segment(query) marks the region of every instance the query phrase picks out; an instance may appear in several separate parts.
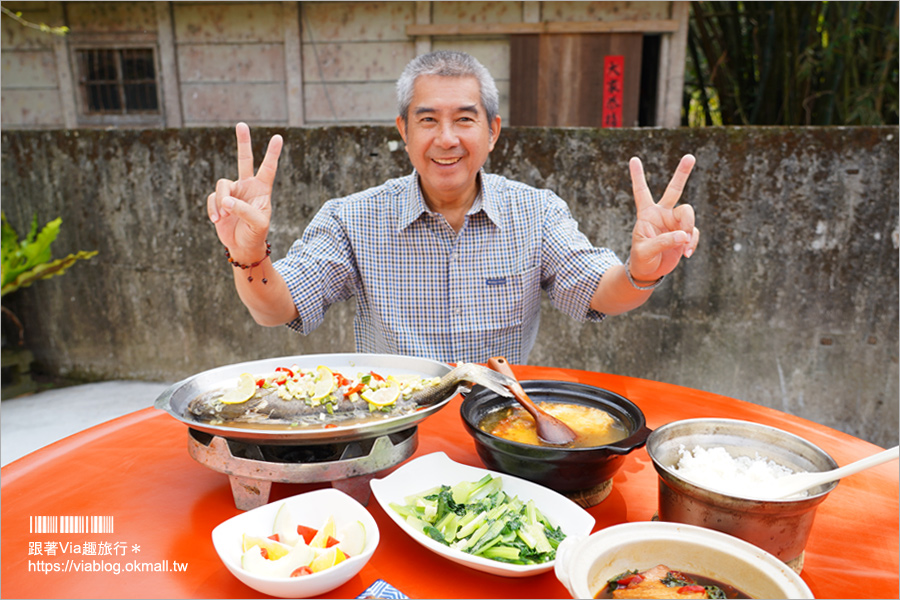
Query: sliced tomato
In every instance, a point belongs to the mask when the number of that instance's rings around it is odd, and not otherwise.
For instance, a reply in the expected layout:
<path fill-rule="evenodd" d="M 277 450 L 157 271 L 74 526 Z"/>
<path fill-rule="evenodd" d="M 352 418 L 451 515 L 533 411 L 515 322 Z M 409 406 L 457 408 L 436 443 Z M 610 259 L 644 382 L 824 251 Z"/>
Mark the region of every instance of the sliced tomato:
<path fill-rule="evenodd" d="M 680 594 L 691 594 L 704 592 L 705 590 L 704 586 L 700 585 L 689 585 L 678 588 L 677 592 Z"/>
<path fill-rule="evenodd" d="M 268 559 L 269 557 L 268 550 L 265 548 L 261 547 L 260 550 L 261 550 L 261 554 L 264 559 Z"/>
<path fill-rule="evenodd" d="M 296 577 L 300 576 L 313 574 L 312 569 L 308 566 L 301 566 L 293 571 L 289 577 Z"/>
<path fill-rule="evenodd" d="M 279 534 L 276 533 L 269 536 L 267 538 L 277 542 L 280 542 L 280 539 Z"/>
<path fill-rule="evenodd" d="M 633 574 L 628 576 L 621 579 L 617 580 L 617 585 L 623 587 L 627 586 L 633 583 L 636 584 L 640 583 L 644 579 L 641 575 L 637 574 Z"/>
<path fill-rule="evenodd" d="M 338 540 L 331 536 L 329 536 L 326 542 L 326 548 L 329 548 L 341 542 Z"/>
<path fill-rule="evenodd" d="M 318 532 L 319 531 L 315 529 L 301 525 L 297 525 L 297 531 L 299 535 L 301 535 L 308 545 Z"/>

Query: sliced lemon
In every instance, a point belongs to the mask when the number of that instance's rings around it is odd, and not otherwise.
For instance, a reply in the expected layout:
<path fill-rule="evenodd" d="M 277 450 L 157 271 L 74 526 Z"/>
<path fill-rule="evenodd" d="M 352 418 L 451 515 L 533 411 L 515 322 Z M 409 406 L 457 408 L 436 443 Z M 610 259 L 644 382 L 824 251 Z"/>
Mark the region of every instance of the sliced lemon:
<path fill-rule="evenodd" d="M 393 384 L 386 387 L 375 390 L 366 390 L 361 395 L 364 400 L 373 405 L 379 407 L 389 406 L 395 403 L 399 397 L 400 393 L 400 387 L 395 384 Z"/>
<path fill-rule="evenodd" d="M 309 565 L 312 571 L 316 573 L 336 565 L 345 560 L 347 556 L 336 546 L 332 546 L 313 560 Z"/>
<path fill-rule="evenodd" d="M 223 404 L 236 404 L 245 402 L 254 396 L 257 388 L 256 381 L 252 375 L 248 373 L 243 373 L 240 376 L 236 387 L 228 390 L 220 399 Z"/>
<path fill-rule="evenodd" d="M 336 528 L 333 516 L 329 516 L 323 526 L 319 529 L 314 537 L 309 541 L 309 546 L 313 548 L 325 548 L 327 544 L 329 537 L 335 537 Z"/>
<path fill-rule="evenodd" d="M 287 554 L 291 549 L 291 547 L 280 543 L 270 539 L 244 534 L 242 541 L 242 551 L 245 552 L 255 545 L 266 550 L 268 560 L 277 560 Z"/>
<path fill-rule="evenodd" d="M 316 370 L 316 374 L 317 380 L 313 391 L 312 400 L 320 400 L 330 395 L 334 390 L 336 386 L 336 379 L 331 370 L 324 366 L 319 366 Z"/>

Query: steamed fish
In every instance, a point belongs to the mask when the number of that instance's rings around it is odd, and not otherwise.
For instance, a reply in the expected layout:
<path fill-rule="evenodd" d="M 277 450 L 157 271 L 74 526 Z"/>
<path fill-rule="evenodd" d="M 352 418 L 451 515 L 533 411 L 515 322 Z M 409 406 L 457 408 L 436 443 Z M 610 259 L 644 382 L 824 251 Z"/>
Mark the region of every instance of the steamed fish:
<path fill-rule="evenodd" d="M 356 373 L 350 377 L 321 365 L 315 369 L 279 368 L 271 375 L 260 378 L 248 373 L 241 374 L 236 386 L 207 393 L 192 400 L 186 408 L 187 417 L 213 424 L 261 424 L 292 426 L 334 424 L 347 421 L 408 414 L 440 402 L 454 395 L 462 384 L 468 391 L 475 384 L 484 386 L 503 396 L 512 396 L 507 387 L 515 381 L 482 365 L 464 363 L 441 377 L 424 377 L 409 375 L 382 375 L 374 372 Z"/>

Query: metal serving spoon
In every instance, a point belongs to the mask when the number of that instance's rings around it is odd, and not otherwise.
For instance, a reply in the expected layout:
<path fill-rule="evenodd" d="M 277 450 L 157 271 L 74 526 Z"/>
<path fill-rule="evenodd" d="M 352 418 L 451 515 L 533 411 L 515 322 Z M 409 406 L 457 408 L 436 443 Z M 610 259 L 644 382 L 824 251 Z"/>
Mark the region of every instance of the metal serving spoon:
<path fill-rule="evenodd" d="M 516 399 L 534 418 L 538 437 L 547 444 L 558 445 L 570 444 L 577 438 L 577 434 L 563 422 L 542 410 L 528 396 L 517 381 L 514 374 L 505 358 L 501 356 L 490 358 L 487 363 L 488 367 L 513 379 L 516 384 L 508 386 Z"/>
<path fill-rule="evenodd" d="M 776 499 L 785 498 L 814 487 L 828 483 L 898 458 L 900 454 L 900 447 L 896 446 L 831 471 L 796 473 L 778 478 L 761 486 L 757 495 L 760 497 Z"/>

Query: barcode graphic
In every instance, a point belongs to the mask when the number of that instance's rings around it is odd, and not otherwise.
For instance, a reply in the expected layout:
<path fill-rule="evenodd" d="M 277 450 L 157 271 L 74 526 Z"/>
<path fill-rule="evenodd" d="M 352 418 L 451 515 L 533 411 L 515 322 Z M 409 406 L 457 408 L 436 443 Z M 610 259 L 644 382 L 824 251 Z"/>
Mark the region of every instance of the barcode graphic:
<path fill-rule="evenodd" d="M 30 533 L 114 533 L 114 516 L 95 516 L 73 515 L 55 516 L 30 516 Z"/>

